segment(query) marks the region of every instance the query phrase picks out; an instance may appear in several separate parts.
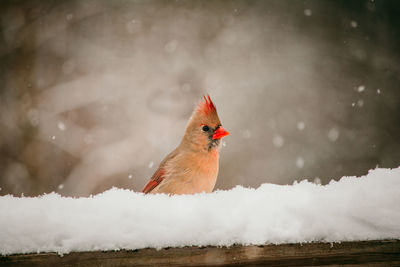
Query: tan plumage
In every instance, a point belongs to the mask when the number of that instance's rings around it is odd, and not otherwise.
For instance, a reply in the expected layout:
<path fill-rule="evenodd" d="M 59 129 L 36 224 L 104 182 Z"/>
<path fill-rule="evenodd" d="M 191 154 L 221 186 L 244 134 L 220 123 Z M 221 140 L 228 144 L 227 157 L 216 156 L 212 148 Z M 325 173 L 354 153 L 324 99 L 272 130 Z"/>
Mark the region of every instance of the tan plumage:
<path fill-rule="evenodd" d="M 216 109 L 209 96 L 204 98 L 204 102 L 201 102 L 194 111 L 187 125 L 184 137 L 178 147 L 172 152 L 161 162 L 159 167 L 143 190 L 144 193 L 188 194 L 192 194 L 204 192 L 211 192 L 214 188 L 218 175 L 219 155 L 220 139 L 229 134 L 221 125 Z"/>

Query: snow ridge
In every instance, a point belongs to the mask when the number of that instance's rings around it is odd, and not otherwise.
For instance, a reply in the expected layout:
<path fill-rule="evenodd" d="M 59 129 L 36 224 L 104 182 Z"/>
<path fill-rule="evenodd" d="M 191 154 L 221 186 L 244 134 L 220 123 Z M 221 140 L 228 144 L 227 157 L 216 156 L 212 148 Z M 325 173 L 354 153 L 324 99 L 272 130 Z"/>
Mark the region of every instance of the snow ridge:
<path fill-rule="evenodd" d="M 379 239 L 400 239 L 400 167 L 395 169 L 376 169 L 361 177 L 344 177 L 338 182 L 333 181 L 324 186 L 305 181 L 291 185 L 262 184 L 258 189 L 246 188 L 239 186 L 227 191 L 219 191 L 209 194 L 185 195 L 170 197 L 166 195 L 148 195 L 115 188 L 90 198 L 69 198 L 53 193 L 34 198 L 6 196 L 0 197 L 0 253 L 4 255 L 16 253 L 49 252 L 68 253 L 72 251 L 84 251 L 174 247 L 215 245 L 220 246 L 229 246 L 233 244 L 254 245 L 274 243 L 311 242 L 315 241 L 334 242 Z"/>

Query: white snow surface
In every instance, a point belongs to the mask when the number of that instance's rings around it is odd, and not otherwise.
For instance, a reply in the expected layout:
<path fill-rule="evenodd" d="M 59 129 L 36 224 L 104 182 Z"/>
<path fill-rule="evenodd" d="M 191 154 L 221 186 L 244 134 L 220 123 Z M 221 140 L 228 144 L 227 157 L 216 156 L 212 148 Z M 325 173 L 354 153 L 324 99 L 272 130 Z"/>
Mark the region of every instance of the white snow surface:
<path fill-rule="evenodd" d="M 0 197 L 0 253 L 4 255 L 16 253 L 49 252 L 67 253 L 73 251 L 114 250 L 129 249 L 216 245 L 220 246 L 280 243 L 307 242 L 333 242 L 378 239 L 400 239 L 400 167 L 395 169 L 377 169 L 370 171 L 368 175 L 359 178 L 353 177 L 344 177 L 338 182 L 333 181 L 324 186 L 305 181 L 289 185 L 262 184 L 258 189 L 246 188 L 239 186 L 227 191 L 218 191 L 208 194 L 166 196 L 168 195 L 148 195 L 115 188 L 92 197 L 84 198 L 69 198 L 53 193 L 34 198 L 6 196 Z"/>

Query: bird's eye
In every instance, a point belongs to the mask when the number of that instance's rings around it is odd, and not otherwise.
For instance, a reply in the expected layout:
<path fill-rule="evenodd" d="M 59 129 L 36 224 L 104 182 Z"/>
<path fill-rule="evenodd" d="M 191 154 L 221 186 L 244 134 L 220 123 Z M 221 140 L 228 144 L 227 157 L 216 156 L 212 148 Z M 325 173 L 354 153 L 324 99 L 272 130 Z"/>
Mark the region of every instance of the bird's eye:
<path fill-rule="evenodd" d="M 202 127 L 202 130 L 205 132 L 209 131 L 209 127 L 206 125 Z"/>

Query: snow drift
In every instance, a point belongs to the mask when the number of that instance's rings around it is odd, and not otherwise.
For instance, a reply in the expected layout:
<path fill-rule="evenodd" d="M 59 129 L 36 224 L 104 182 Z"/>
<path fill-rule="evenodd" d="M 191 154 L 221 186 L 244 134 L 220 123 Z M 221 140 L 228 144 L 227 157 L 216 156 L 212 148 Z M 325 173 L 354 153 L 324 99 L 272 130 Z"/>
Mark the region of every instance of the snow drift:
<path fill-rule="evenodd" d="M 34 198 L 6 196 L 0 197 L 0 253 L 4 255 L 14 253 L 45 252 L 67 253 L 73 251 L 136 249 L 148 247 L 203 246 L 209 245 L 226 246 L 234 244 L 256 244 L 304 242 L 322 241 L 327 242 L 400 238 L 400 167 L 395 169 L 377 169 L 370 171 L 368 175 L 359 178 L 353 177 L 344 177 L 338 182 L 333 181 L 324 187 L 307 181 L 284 186 L 263 183 L 258 189 L 244 188 L 239 186 L 228 191 L 219 191 L 209 194 L 187 195 L 169 197 L 165 195 L 145 195 L 127 190 L 113 189 L 89 198 L 67 198 L 54 193 Z"/>

